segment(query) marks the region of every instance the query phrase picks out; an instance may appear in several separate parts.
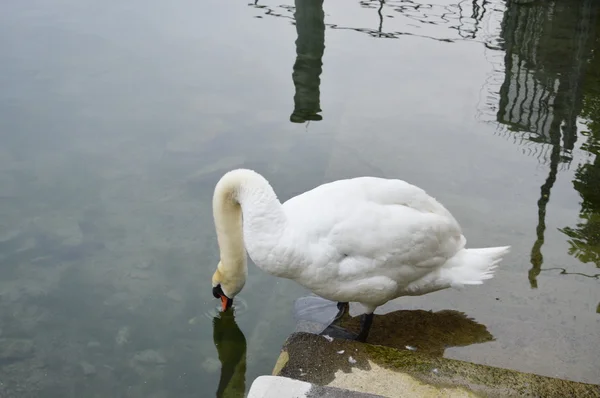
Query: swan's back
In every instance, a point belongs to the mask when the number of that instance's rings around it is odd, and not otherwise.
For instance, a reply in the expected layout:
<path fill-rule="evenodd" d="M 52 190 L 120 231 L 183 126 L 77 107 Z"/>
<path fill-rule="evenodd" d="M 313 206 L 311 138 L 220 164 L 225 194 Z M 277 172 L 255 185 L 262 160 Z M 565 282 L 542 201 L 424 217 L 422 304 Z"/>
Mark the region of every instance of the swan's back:
<path fill-rule="evenodd" d="M 359 177 L 351 179 L 340 180 L 324 184 L 290 199 L 284 203 L 284 209 L 293 222 L 300 224 L 313 223 L 318 216 L 328 218 L 327 214 L 337 213 L 339 215 L 341 209 L 346 209 L 350 212 L 358 207 L 367 205 L 384 208 L 391 205 L 404 206 L 422 213 L 432 213 L 448 219 L 460 232 L 460 226 L 450 212 L 441 204 L 422 189 L 418 187 L 401 180 L 372 177 Z"/>
<path fill-rule="evenodd" d="M 341 263 L 340 256 L 347 265 L 358 261 L 356 272 L 366 275 L 366 269 L 371 267 L 378 272 L 391 266 L 395 273 L 399 265 L 434 268 L 442 264 L 464 246 L 465 241 L 458 223 L 444 207 L 422 189 L 400 180 L 390 180 L 372 177 L 362 177 L 325 184 L 291 199 L 284 204 L 285 212 L 294 230 L 301 232 L 293 238 L 298 240 L 298 245 L 303 245 L 308 262 L 317 264 L 327 261 L 331 264 Z M 352 271 L 353 267 L 342 267 L 341 271 Z"/>

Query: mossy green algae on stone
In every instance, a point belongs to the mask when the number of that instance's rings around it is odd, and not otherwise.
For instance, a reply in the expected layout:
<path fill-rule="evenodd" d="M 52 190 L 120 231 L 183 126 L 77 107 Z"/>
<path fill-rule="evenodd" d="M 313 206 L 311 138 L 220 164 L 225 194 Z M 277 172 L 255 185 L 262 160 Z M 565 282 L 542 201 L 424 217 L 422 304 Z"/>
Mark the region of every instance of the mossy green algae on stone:
<path fill-rule="evenodd" d="M 406 386 L 406 380 L 410 380 L 415 388 L 431 387 L 437 390 L 442 396 L 521 397 L 600 397 L 600 386 L 575 382 L 449 359 L 434 357 L 416 352 L 335 339 L 331 341 L 325 337 L 306 333 L 293 333 L 284 344 L 282 355 L 288 355 L 285 364 L 279 363 L 280 370 L 278 375 L 297 379 L 320 385 L 331 385 L 351 389 L 352 378 L 344 378 L 344 382 L 340 383 L 340 376 L 357 373 L 353 379 L 368 377 L 366 382 L 359 386 L 363 391 L 388 396 L 399 396 L 393 390 L 385 392 L 386 386 Z"/>

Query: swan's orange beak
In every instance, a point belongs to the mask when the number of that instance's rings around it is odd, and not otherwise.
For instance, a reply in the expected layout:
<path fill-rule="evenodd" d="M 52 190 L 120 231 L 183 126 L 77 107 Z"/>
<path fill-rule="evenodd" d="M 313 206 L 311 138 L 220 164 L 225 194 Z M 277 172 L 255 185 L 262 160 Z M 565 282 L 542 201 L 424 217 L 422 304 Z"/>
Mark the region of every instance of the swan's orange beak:
<path fill-rule="evenodd" d="M 223 311 L 225 311 L 232 306 L 233 300 L 229 298 L 224 295 L 221 295 L 222 312 Z"/>
<path fill-rule="evenodd" d="M 231 307 L 233 303 L 233 299 L 227 297 L 223 292 L 220 284 L 218 285 L 213 287 L 212 292 L 213 296 L 216 298 L 220 298 L 221 300 L 222 307 L 222 311 L 224 311 Z"/>

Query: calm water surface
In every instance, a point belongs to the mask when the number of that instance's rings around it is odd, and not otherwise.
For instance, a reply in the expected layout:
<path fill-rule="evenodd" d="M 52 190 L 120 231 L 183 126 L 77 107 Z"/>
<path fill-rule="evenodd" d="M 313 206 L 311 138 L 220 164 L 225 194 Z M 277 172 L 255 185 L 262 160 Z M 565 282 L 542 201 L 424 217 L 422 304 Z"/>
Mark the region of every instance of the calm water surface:
<path fill-rule="evenodd" d="M 423 187 L 447 206 L 461 222 L 471 247 L 510 244 L 514 249 L 492 280 L 482 286 L 401 300 L 401 310 L 462 311 L 494 336 L 484 343 L 442 348 L 446 357 L 580 381 L 600 383 L 600 6 L 596 0 L 538 0 L 529 5 L 498 0 L 372 1 L 313 0 L 240 2 L 216 0 L 188 1 L 9 0 L 0 5 L 0 397 L 190 397 L 241 396 L 256 376 L 270 373 L 284 339 L 294 329 L 293 300 L 307 293 L 292 282 L 268 276 L 252 266 L 236 318 L 215 318 L 210 281 L 218 256 L 210 205 L 213 186 L 223 173 L 235 167 L 252 167 L 270 179 L 282 200 L 330 180 L 361 175 L 401 178 Z"/>

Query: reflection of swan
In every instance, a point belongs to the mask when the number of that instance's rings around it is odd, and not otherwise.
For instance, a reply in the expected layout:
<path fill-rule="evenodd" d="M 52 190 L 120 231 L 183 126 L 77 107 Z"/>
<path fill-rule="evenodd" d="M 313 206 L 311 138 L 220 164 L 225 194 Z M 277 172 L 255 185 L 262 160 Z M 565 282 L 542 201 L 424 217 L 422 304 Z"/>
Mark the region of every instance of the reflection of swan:
<path fill-rule="evenodd" d="M 290 117 L 291 122 L 302 123 L 308 120 L 316 121 L 322 120 L 320 105 L 320 75 L 322 71 L 322 59 L 324 51 L 325 29 L 323 5 L 323 0 L 295 0 L 296 10 L 294 15 L 296 22 L 297 37 L 296 44 L 297 55 L 292 75 L 295 88 L 294 105 L 294 111 Z"/>
<path fill-rule="evenodd" d="M 213 339 L 221 364 L 221 374 L 218 389 L 216 395 L 217 398 L 226 398 L 244 397 L 245 391 L 246 351 L 246 340 L 244 335 L 235 322 L 234 313 L 233 308 L 226 311 L 222 312 L 213 319 Z"/>
<path fill-rule="evenodd" d="M 369 177 L 341 180 L 322 185 L 289 200 L 282 205 L 267 180 L 255 171 L 241 169 L 227 172 L 216 185 L 213 200 L 213 209 L 221 259 L 213 276 L 213 294 L 222 300 L 224 308 L 230 307 L 233 297 L 242 290 L 247 276 L 246 250 L 257 265 L 273 275 L 294 280 L 323 298 L 338 302 L 343 313 L 348 302 L 360 302 L 363 323 L 358 339 L 366 340 L 376 307 L 398 297 L 409 295 L 415 296 L 451 287 L 482 283 L 493 276 L 493 270 L 509 247 L 464 249 L 466 241 L 456 220 L 445 208 L 421 189 L 403 181 Z"/>

